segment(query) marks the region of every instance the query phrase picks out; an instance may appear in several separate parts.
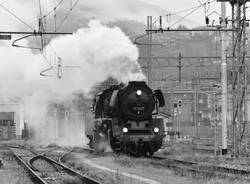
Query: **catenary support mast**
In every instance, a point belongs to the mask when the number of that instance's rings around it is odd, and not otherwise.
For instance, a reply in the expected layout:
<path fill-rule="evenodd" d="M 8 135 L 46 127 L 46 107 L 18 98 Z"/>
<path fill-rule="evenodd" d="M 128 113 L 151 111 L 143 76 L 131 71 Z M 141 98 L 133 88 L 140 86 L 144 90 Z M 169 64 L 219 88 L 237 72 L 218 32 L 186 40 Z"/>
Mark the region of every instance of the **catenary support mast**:
<path fill-rule="evenodd" d="M 222 32 L 221 35 L 221 89 L 222 97 L 221 101 L 222 109 L 221 115 L 222 119 L 222 153 L 223 155 L 227 154 L 227 68 L 226 57 L 227 51 L 226 47 L 225 32 Z M 226 28 L 226 4 L 225 2 L 221 2 L 221 28 Z"/>

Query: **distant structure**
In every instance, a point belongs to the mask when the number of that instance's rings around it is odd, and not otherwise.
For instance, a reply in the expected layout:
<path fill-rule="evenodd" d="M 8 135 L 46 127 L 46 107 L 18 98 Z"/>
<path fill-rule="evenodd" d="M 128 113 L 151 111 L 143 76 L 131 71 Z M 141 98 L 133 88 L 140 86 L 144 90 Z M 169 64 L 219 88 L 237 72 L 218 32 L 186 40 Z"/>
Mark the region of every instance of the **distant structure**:
<path fill-rule="evenodd" d="M 11 99 L 6 102 L 0 102 L 0 140 L 20 139 L 21 139 L 22 126 L 24 123 L 24 117 L 23 106 L 21 102 L 17 100 L 11 100 Z"/>

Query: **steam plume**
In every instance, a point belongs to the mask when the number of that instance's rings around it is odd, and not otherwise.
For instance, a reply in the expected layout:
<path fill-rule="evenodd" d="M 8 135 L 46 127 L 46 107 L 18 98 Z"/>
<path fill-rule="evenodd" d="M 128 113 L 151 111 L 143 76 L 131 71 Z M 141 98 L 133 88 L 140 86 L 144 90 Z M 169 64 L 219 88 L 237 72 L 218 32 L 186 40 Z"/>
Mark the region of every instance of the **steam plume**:
<path fill-rule="evenodd" d="M 10 96 L 14 96 L 22 99 L 25 109 L 25 114 L 30 126 L 36 130 L 36 135 L 42 139 L 48 138 L 47 143 L 54 141 L 53 136 L 47 135 L 57 132 L 53 129 L 59 128 L 54 126 L 48 127 L 44 126 L 47 120 L 48 104 L 52 102 L 63 102 L 73 93 L 77 91 L 82 91 L 86 96 L 93 86 L 111 76 L 121 82 L 127 82 L 130 80 L 142 80 L 145 78 L 141 71 L 139 64 L 137 63 L 138 49 L 133 45 L 129 39 L 119 28 L 115 27 L 111 28 L 101 24 L 98 20 L 93 20 L 89 22 L 89 27 L 79 29 L 72 35 L 55 38 L 45 49 L 47 57 L 51 58 L 54 54 L 50 48 L 52 46 L 62 61 L 63 79 L 57 79 L 55 73 L 51 72 L 54 77 L 43 77 L 39 76 L 40 71 L 48 66 L 41 54 L 34 54 L 29 50 L 13 48 L 5 45 L 1 46 L 0 56 L 5 59 L 2 63 L 0 75 L 1 79 L 0 84 L 2 90 L 0 96 L 3 101 Z M 82 143 L 84 139 L 84 131 L 82 126 L 83 122 L 74 122 L 71 128 L 65 129 L 64 140 L 70 140 L 70 144 Z M 57 125 L 60 126 L 60 121 Z"/>

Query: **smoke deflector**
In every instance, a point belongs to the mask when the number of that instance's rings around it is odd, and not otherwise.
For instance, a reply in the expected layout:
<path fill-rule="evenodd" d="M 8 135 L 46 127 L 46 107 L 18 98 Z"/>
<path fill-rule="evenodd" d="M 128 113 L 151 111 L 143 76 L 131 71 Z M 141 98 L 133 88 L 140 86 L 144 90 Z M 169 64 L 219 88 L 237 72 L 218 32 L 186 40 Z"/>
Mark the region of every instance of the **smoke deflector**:
<path fill-rule="evenodd" d="M 159 89 L 154 91 L 155 93 L 155 95 L 159 102 L 159 106 L 162 107 L 165 105 L 165 102 L 163 94 L 161 90 Z"/>

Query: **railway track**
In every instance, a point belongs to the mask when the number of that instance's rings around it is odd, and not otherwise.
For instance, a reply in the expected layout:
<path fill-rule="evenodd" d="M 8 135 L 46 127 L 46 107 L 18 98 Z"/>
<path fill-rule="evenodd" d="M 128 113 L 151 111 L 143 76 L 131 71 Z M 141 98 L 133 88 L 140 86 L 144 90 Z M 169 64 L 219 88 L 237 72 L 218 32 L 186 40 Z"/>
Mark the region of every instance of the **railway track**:
<path fill-rule="evenodd" d="M 180 159 L 175 159 L 159 156 L 154 156 L 153 155 L 151 164 L 153 165 L 165 167 L 174 169 L 178 171 L 187 172 L 193 174 L 197 176 L 218 177 L 225 178 L 238 179 L 242 179 L 248 181 L 250 181 L 250 168 L 249 166 L 249 170 L 245 169 L 234 168 L 228 167 L 219 166 L 206 163 L 189 161 Z M 64 158 L 69 154 L 76 151 L 77 150 L 72 149 L 64 154 L 59 158 L 59 163 L 63 163 Z M 84 152 L 95 153 L 92 149 L 82 148 L 77 152 Z"/>
<path fill-rule="evenodd" d="M 158 156 L 153 156 L 152 159 L 156 160 L 160 160 L 160 162 L 151 162 L 156 165 L 160 165 L 165 167 L 172 168 L 198 174 L 214 177 L 216 177 L 216 176 L 225 178 L 227 177 L 236 179 L 239 178 L 249 181 L 250 181 L 250 167 L 249 170 L 236 168 L 226 167 L 209 164 L 205 163 L 195 162 L 178 159 L 172 159 L 164 157 Z"/>
<path fill-rule="evenodd" d="M 28 172 L 33 182 L 39 184 L 55 184 L 53 183 L 59 184 L 68 181 L 76 183 L 93 184 L 99 184 L 101 183 L 87 176 L 83 175 L 68 167 L 46 156 L 45 155 L 49 152 L 47 151 L 44 153 L 38 154 L 33 151 L 27 150 L 29 149 L 24 149 L 18 146 L 10 146 L 8 147 L 19 163 L 25 167 L 25 168 Z"/>
<path fill-rule="evenodd" d="M 194 174 L 204 175 L 212 177 L 218 177 L 227 178 L 225 177 L 237 179 L 238 178 L 245 179 L 250 182 L 250 167 L 249 170 L 243 169 L 233 168 L 214 165 L 205 163 L 189 161 L 180 159 L 176 159 L 159 156 L 153 156 L 152 159 L 158 161 L 156 162 L 150 162 L 154 165 L 166 167 L 184 171 L 190 172 Z M 72 152 L 76 150 L 72 150 L 64 154 L 59 158 L 59 162 L 62 162 L 64 158 L 65 157 Z M 92 153 L 96 153 L 92 149 L 82 148 L 81 151 Z"/>

